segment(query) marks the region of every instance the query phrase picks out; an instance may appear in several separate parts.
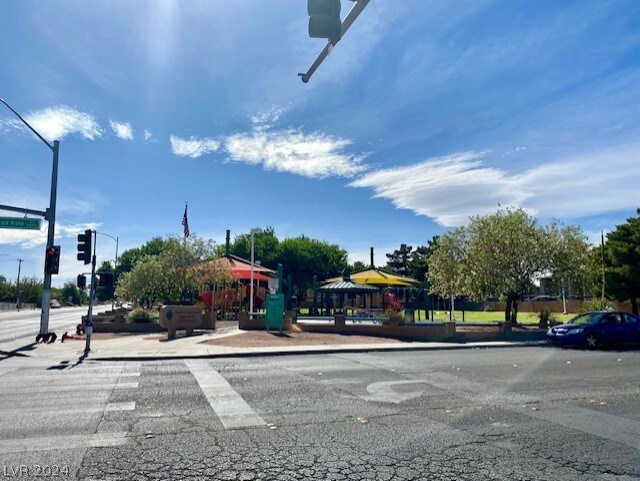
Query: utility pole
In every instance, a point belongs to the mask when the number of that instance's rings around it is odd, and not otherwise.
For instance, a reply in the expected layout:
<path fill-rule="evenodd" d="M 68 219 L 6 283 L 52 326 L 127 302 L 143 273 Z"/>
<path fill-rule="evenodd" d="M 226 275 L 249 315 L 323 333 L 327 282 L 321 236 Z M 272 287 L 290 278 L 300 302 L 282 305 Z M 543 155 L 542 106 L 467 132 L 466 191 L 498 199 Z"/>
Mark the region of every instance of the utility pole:
<path fill-rule="evenodd" d="M 24 260 L 22 259 L 18 259 L 19 265 L 18 269 L 16 295 L 16 309 L 19 311 L 21 307 L 20 294 L 20 283 L 21 265 Z"/>
<path fill-rule="evenodd" d="M 602 278 L 602 286 L 601 301 L 603 301 L 604 303 L 605 297 L 605 282 L 606 277 L 605 266 L 604 242 L 604 234 L 602 229 L 601 231 L 601 256 Z"/>

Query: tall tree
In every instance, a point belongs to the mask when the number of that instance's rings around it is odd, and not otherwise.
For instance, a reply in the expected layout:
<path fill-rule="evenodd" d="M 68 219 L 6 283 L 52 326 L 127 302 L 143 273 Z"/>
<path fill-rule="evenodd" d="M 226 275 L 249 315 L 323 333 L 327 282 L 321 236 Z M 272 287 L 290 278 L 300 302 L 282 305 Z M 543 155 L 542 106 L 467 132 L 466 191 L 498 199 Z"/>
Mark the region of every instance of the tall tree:
<path fill-rule="evenodd" d="M 617 226 L 615 230 L 609 234 L 605 246 L 606 292 L 618 300 L 630 300 L 633 314 L 638 315 L 638 306 L 637 299 L 640 295 L 640 209 L 637 210 L 638 217 L 628 218 L 626 223 Z"/>
<path fill-rule="evenodd" d="M 589 273 L 590 262 L 589 258 L 592 247 L 587 238 L 578 226 L 570 225 L 562 225 L 555 221 L 549 225 L 547 232 L 547 241 L 550 247 L 551 255 L 551 262 L 550 271 L 557 286 L 571 286 L 574 292 L 584 292 L 589 284 L 590 271 Z"/>
<path fill-rule="evenodd" d="M 427 246 L 419 246 L 412 252 L 410 261 L 409 262 L 409 276 L 420 281 L 425 280 L 425 275 L 429 270 L 429 260 L 434 251 L 435 246 L 438 244 L 440 238 L 436 234 L 432 239 L 428 240 Z"/>
<path fill-rule="evenodd" d="M 467 291 L 466 281 L 467 277 L 466 273 L 468 260 L 469 246 L 468 231 L 464 228 L 459 228 L 445 234 L 439 238 L 438 242 L 433 244 L 433 249 L 429 258 L 429 280 L 432 292 L 443 297 L 455 296 L 463 294 Z"/>
<path fill-rule="evenodd" d="M 401 244 L 399 249 L 394 250 L 392 253 L 385 254 L 388 259 L 386 267 L 389 270 L 403 276 L 410 276 L 410 262 L 412 257 L 413 247 L 406 244 Z"/>
<path fill-rule="evenodd" d="M 348 266 L 347 257 L 347 252 L 337 245 L 303 236 L 285 239 L 280 245 L 280 258 L 286 274 L 291 273 L 293 282 L 293 291 L 299 300 L 305 297 L 307 289 L 312 287 L 314 274 L 320 279 L 325 279 L 339 275 L 344 268 Z"/>
<path fill-rule="evenodd" d="M 131 271 L 135 263 L 140 259 L 146 256 L 155 256 L 160 254 L 163 250 L 168 240 L 158 236 L 156 236 L 148 241 L 140 247 L 126 250 L 119 256 L 118 263 L 115 269 L 115 274 L 117 278 L 123 273 Z"/>
<path fill-rule="evenodd" d="M 552 264 L 552 247 L 545 230 L 539 226 L 535 218 L 519 207 L 518 209 L 502 209 L 491 215 L 472 217 L 467 228 L 469 246 L 465 273 L 467 277 L 466 288 L 468 296 L 481 300 L 498 297 L 505 300 L 505 321 L 517 322 L 518 302 L 521 296 L 532 290 L 534 276 L 549 269 Z"/>
<path fill-rule="evenodd" d="M 277 265 L 280 261 L 279 256 L 280 248 L 280 240 L 276 237 L 274 228 L 269 226 L 264 229 L 262 233 L 254 234 L 254 253 L 256 261 L 259 261 L 262 266 L 272 269 L 277 269 Z M 230 252 L 234 255 L 249 260 L 251 251 L 251 237 L 250 233 L 244 233 L 236 236 L 230 247 Z M 217 253 L 223 253 L 220 248 Z"/>
<path fill-rule="evenodd" d="M 350 264 L 349 266 L 350 270 L 352 273 L 356 271 L 363 270 L 368 267 L 364 262 L 357 260 Z"/>

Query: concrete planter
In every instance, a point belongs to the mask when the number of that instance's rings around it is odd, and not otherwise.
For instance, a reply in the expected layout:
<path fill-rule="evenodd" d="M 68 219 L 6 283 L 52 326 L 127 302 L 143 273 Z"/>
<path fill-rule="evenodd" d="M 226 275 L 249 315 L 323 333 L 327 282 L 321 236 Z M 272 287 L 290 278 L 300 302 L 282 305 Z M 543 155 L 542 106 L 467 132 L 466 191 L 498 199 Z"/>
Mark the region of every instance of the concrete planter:
<path fill-rule="evenodd" d="M 94 332 L 107 332 L 112 333 L 116 332 L 147 333 L 163 332 L 165 329 L 155 322 L 139 323 L 114 322 L 102 321 L 93 321 L 94 328 Z"/>
<path fill-rule="evenodd" d="M 175 339 L 177 329 L 185 329 L 187 336 L 191 335 L 194 329 L 200 327 L 203 321 L 201 308 L 194 306 L 163 306 L 160 310 L 160 326 L 164 327 L 168 332 L 168 339 Z"/>
<path fill-rule="evenodd" d="M 239 329 L 244 330 L 266 330 L 265 318 L 262 316 L 251 319 L 248 312 L 242 311 L 238 313 L 238 325 Z"/>

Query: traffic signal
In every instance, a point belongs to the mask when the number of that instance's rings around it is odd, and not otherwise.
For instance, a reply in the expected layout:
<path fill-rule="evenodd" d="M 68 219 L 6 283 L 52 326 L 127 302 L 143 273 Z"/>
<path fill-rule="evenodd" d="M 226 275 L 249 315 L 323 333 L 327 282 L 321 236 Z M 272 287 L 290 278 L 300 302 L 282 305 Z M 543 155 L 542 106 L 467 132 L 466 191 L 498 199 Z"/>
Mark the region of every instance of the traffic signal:
<path fill-rule="evenodd" d="M 60 252 L 60 246 L 53 246 L 47 248 L 45 254 L 45 274 L 58 274 L 59 270 Z"/>
<path fill-rule="evenodd" d="M 113 286 L 114 277 L 113 274 L 109 273 L 98 273 L 99 275 L 99 286 L 102 287 L 109 288 Z"/>
<path fill-rule="evenodd" d="M 342 27 L 340 18 L 341 4 L 341 0 L 308 0 L 309 30 L 309 36 L 312 38 L 324 38 L 330 40 L 334 44 L 341 39 L 342 31 Z"/>
<path fill-rule="evenodd" d="M 77 260 L 82 261 L 86 264 L 91 263 L 92 239 L 92 230 L 88 229 L 82 234 L 78 234 L 78 241 L 77 250 L 78 248 Z"/>
<path fill-rule="evenodd" d="M 80 289 L 85 289 L 86 287 L 86 276 L 81 274 L 77 276 L 77 287 Z"/>

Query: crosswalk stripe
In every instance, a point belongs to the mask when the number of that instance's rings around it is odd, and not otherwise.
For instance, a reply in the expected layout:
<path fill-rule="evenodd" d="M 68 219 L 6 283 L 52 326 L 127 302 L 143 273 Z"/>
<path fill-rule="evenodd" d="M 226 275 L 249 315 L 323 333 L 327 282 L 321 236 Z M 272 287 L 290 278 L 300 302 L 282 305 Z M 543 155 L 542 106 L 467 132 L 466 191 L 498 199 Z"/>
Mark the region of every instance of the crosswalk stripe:
<path fill-rule="evenodd" d="M 11 389 L 10 394 L 24 394 L 50 392 L 61 392 L 76 391 L 80 392 L 91 391 L 102 391 L 100 390 L 108 391 L 114 389 L 131 389 L 138 388 L 138 382 L 128 382 L 130 383 L 104 384 L 94 384 L 90 385 L 82 384 L 58 386 L 43 385 L 32 387 Z"/>
<path fill-rule="evenodd" d="M 229 429 L 260 426 L 267 424 L 233 388 L 222 375 L 212 368 L 206 361 L 192 360 L 187 360 L 185 363 L 195 378 L 212 408 L 225 428 Z"/>
<path fill-rule="evenodd" d="M 86 435 L 72 435 L 35 438 L 5 439 L 0 441 L 0 454 L 20 453 L 64 449 L 75 449 L 79 448 L 119 446 L 127 442 L 127 432 L 114 432 L 109 433 Z"/>
<path fill-rule="evenodd" d="M 115 381 L 120 378 L 130 378 L 141 377 L 139 372 L 124 373 L 118 372 L 99 372 L 90 374 L 85 372 L 81 373 L 67 373 L 61 374 L 57 372 L 40 373 L 35 375 L 26 375 L 24 370 L 18 373 L 14 373 L 16 377 L 19 377 L 21 382 L 27 381 L 40 382 L 63 382 L 81 382 L 89 377 L 93 380 L 99 379 L 102 382 L 107 382 L 111 380 Z M 8 375 L 6 378 L 6 382 L 11 382 Z"/>
<path fill-rule="evenodd" d="M 38 415 L 48 415 L 53 416 L 69 414 L 76 414 L 93 413 L 117 411 L 129 411 L 135 409 L 135 402 L 112 402 L 114 403 L 102 404 L 94 406 L 79 405 L 58 407 L 50 405 L 35 407 L 25 407 L 17 409 L 0 410 L 0 419 L 15 419 Z"/>

